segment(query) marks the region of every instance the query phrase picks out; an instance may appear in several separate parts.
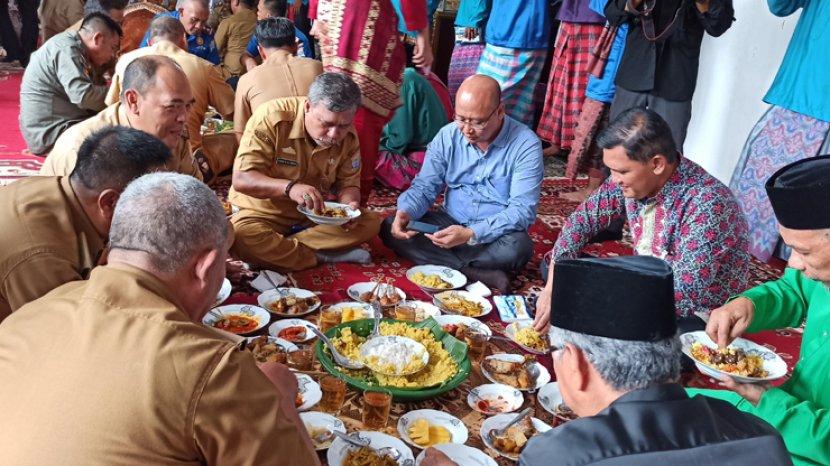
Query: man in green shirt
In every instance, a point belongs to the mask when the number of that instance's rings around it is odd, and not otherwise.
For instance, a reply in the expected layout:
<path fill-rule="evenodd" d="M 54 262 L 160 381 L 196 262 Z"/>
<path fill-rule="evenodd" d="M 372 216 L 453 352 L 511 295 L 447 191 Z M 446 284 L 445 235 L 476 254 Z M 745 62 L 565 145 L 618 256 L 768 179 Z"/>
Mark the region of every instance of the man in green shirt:
<path fill-rule="evenodd" d="M 801 325 L 806 320 L 800 358 L 789 380 L 777 387 L 759 384 L 740 384 L 731 379 L 724 384 L 730 391 L 689 389 L 690 394 L 701 394 L 729 401 L 742 410 L 759 416 L 780 431 L 795 465 L 830 465 L 830 388 L 830 315 L 830 186 L 830 155 L 805 159 L 782 168 L 767 181 L 766 189 L 780 227 L 782 239 L 793 249 L 789 265 L 782 278 L 748 290 L 711 314 L 706 330 L 710 337 L 722 347 L 744 333 Z"/>

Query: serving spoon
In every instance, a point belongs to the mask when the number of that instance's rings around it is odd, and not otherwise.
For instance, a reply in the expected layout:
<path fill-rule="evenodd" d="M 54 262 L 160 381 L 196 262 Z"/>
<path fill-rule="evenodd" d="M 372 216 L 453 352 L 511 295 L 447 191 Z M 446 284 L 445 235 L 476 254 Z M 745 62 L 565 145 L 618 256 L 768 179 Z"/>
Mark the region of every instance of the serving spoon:
<path fill-rule="evenodd" d="M 318 329 L 314 327 L 308 327 L 328 348 L 332 356 L 333 361 L 340 366 L 348 369 L 357 370 L 362 369 L 366 366 L 359 361 L 355 361 L 341 354 L 327 336 Z"/>

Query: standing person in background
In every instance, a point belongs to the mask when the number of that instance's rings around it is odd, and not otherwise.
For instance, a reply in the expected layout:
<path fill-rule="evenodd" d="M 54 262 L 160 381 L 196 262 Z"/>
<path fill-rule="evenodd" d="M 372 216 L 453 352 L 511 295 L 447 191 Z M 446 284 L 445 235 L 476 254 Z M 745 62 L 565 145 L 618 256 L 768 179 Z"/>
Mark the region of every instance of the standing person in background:
<path fill-rule="evenodd" d="M 241 62 L 242 56 L 253 34 L 257 20 L 257 6 L 258 0 L 231 0 L 230 4 L 233 14 L 220 23 L 215 34 L 216 45 L 222 58 L 222 66 L 231 77 L 230 82 L 234 88 L 238 77 L 246 71 Z"/>
<path fill-rule="evenodd" d="M 774 171 L 791 162 L 820 154 L 830 153 L 830 68 L 827 64 L 826 46 L 830 43 L 830 2 L 813 0 L 767 0 L 770 11 L 777 16 L 788 16 L 801 9 L 800 17 L 779 70 L 763 101 L 773 105 L 759 120 L 747 139 L 730 184 L 750 227 L 750 252 L 764 262 L 771 257 L 778 241 L 777 223 L 764 186 L 765 181 Z"/>
<path fill-rule="evenodd" d="M 570 148 L 578 118 L 581 110 L 588 78 L 591 53 L 603 30 L 604 17 L 589 8 L 588 0 L 564 0 L 557 16 L 560 23 L 541 119 L 536 132 L 542 140 L 548 141 L 550 145 L 545 151 L 545 155 L 555 155 L 561 150 Z"/>
<path fill-rule="evenodd" d="M 605 8 L 605 14 L 612 27 L 628 22 L 631 26 L 615 82 L 617 88 L 610 112 L 610 119 L 615 120 L 622 112 L 635 107 L 645 107 L 655 111 L 668 123 L 678 149 L 682 151 L 691 114 L 691 102 L 696 85 L 701 43 L 705 32 L 717 38 L 730 28 L 734 18 L 733 0 L 662 0 L 658 2 L 647 0 L 609 0 Z"/>
<path fill-rule="evenodd" d="M 457 90 L 466 78 L 476 73 L 482 53 L 485 47 L 485 33 L 484 28 L 490 12 L 491 0 L 461 0 L 455 20 L 455 44 L 450 63 L 448 75 L 448 86 L 451 100 L 455 100 Z"/>
<path fill-rule="evenodd" d="M 309 17 L 316 20 L 312 32 L 320 42 L 323 64 L 326 71 L 348 74 L 360 87 L 362 95 L 362 106 L 358 109 L 353 122 L 360 140 L 361 168 L 361 199 L 366 202 L 373 187 L 375 166 L 378 155 L 381 134 L 384 126 L 392 117 L 394 110 L 401 105 L 400 90 L 406 59 L 403 45 L 398 37 L 397 16 L 389 0 L 318 0 L 311 0 Z M 413 61 L 418 68 L 430 68 L 432 60 L 425 0 L 401 0 L 401 7 L 407 30 L 418 31 L 413 56 Z"/>
<path fill-rule="evenodd" d="M 534 89 L 539 80 L 546 57 L 549 40 L 550 22 L 548 0 L 530 0 L 523 2 L 512 0 L 492 0 L 492 11 L 498 13 L 490 15 L 486 28 L 486 46 L 482 54 L 477 73 L 491 76 L 500 84 L 505 109 L 508 115 L 529 127 L 533 125 L 535 108 L 534 97 Z"/>
<path fill-rule="evenodd" d="M 257 19 L 260 21 L 271 18 L 287 18 L 287 0 L 259 0 L 257 12 Z M 245 53 L 241 56 L 241 62 L 247 71 L 250 71 L 260 63 L 261 55 L 259 49 L 259 44 L 257 36 L 253 35 L 248 43 Z M 300 46 L 295 53 L 298 57 L 315 58 L 315 53 L 310 38 L 294 25 L 294 32 L 296 39 Z"/>
<path fill-rule="evenodd" d="M 39 32 L 38 25 L 38 7 L 37 0 L 17 0 L 17 6 L 21 17 L 22 29 L 19 39 L 9 17 L 9 0 L 0 0 L 0 41 L 6 49 L 7 55 L 3 60 L 9 62 L 18 60 L 23 68 L 28 65 L 30 55 L 36 50 Z"/>

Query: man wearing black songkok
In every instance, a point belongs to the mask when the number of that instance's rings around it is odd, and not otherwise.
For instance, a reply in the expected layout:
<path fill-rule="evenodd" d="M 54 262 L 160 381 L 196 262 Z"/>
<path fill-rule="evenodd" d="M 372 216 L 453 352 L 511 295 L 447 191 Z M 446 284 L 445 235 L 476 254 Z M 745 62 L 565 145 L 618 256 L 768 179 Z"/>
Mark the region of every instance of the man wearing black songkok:
<path fill-rule="evenodd" d="M 729 303 L 712 312 L 706 330 L 710 337 L 724 347 L 741 334 L 788 327 L 797 327 L 805 323 L 800 358 L 788 380 L 778 387 L 727 382 L 730 391 L 694 390 L 688 391 L 726 400 L 742 410 L 757 415 L 779 430 L 796 465 L 830 465 L 830 341 L 830 203 L 830 156 L 826 155 L 802 160 L 781 168 L 766 182 L 766 189 L 779 225 L 779 230 L 784 242 L 793 249 L 788 266 L 782 278 L 753 288 L 732 299 Z"/>
<path fill-rule="evenodd" d="M 771 426 L 756 417 L 741 412 L 728 403 L 701 396 L 690 398 L 676 381 L 679 377 L 681 353 L 675 314 L 672 268 L 662 260 L 645 255 L 607 259 L 578 259 L 557 261 L 552 299 L 557 311 L 552 314 L 551 340 L 555 373 L 563 400 L 580 418 L 531 439 L 520 455 L 519 466 L 576 465 L 599 464 L 611 466 L 690 465 L 787 465 L 791 462 L 780 436 Z M 422 466 L 445 465 L 434 450 L 427 454 L 434 462 Z"/>

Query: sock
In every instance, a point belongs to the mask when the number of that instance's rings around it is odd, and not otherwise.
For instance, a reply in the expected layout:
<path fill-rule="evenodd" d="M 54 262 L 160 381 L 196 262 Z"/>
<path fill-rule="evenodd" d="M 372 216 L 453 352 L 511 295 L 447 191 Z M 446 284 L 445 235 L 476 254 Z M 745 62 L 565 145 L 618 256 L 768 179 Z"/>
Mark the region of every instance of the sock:
<path fill-rule="evenodd" d="M 361 248 L 356 248 L 347 251 L 335 252 L 316 252 L 317 259 L 319 262 L 328 263 L 351 262 L 363 264 L 368 264 L 372 262 L 371 255 L 369 252 Z"/>

